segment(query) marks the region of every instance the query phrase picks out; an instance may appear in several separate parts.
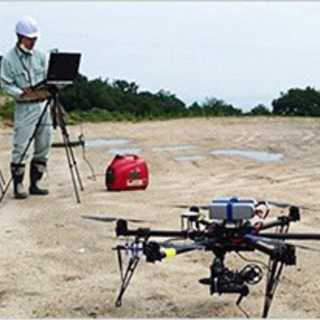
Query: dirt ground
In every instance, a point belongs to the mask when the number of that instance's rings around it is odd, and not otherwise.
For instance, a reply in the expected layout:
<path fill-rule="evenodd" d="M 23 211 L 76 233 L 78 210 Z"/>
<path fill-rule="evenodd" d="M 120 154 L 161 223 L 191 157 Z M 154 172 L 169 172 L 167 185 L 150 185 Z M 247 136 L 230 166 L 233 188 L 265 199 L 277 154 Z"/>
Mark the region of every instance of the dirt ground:
<path fill-rule="evenodd" d="M 292 231 L 318 232 L 320 225 L 320 218 L 318 213 L 320 169 L 320 121 L 315 119 L 223 118 L 219 119 L 198 119 L 132 123 L 83 124 L 85 139 L 110 138 L 126 138 L 134 140 L 128 147 L 142 148 L 141 156 L 147 161 L 150 171 L 150 184 L 146 191 L 122 192 L 107 192 L 104 185 L 106 167 L 114 156 L 107 151 L 112 147 L 98 147 L 87 149 L 87 156 L 97 173 L 97 181 L 91 180 L 91 171 L 82 156 L 81 148 L 74 148 L 85 189 L 81 194 L 81 204 L 76 203 L 64 149 L 56 148 L 51 149 L 48 171 L 42 183 L 50 188 L 50 195 L 43 198 L 34 196 L 22 201 L 13 199 L 11 188 L 0 205 L 0 318 L 77 318 L 82 317 L 127 318 L 193 317 L 200 318 L 242 318 L 243 314 L 235 305 L 236 295 L 210 296 L 208 288 L 199 284 L 197 280 L 208 276 L 213 256 L 211 252 L 193 252 L 154 264 L 141 263 L 124 298 L 122 307 L 117 309 L 114 305 L 120 283 L 116 254 L 111 248 L 124 242 L 115 237 L 115 223 L 104 223 L 83 219 L 83 215 L 126 218 L 147 219 L 139 226 L 167 229 L 179 229 L 182 210 L 177 205 L 208 204 L 212 198 L 230 196 L 249 197 L 290 202 L 304 207 L 302 221 L 292 226 Z M 270 318 L 320 318 L 320 275 L 319 271 L 320 253 L 297 249 L 297 266 L 286 267 L 270 312 Z M 238 156 L 210 155 L 214 149 L 244 149 L 282 153 L 284 157 L 281 161 L 264 162 Z M 251 295 L 243 300 L 242 307 L 253 317 L 261 316 L 265 278 L 258 285 L 251 287 Z M 8 181 L 12 129 L 1 125 L 0 130 L 0 162 L 2 171 Z M 242 268 L 247 263 L 234 254 L 229 255 L 226 262 L 233 268 Z M 192 145 L 193 149 L 158 152 L 152 148 L 178 145 Z M 204 159 L 196 162 L 176 161 L 174 156 L 201 155 Z M 260 254 L 247 253 L 246 258 L 267 262 L 267 258 Z M 79 126 L 68 127 L 72 140 L 80 134 Z M 319 247 L 319 242 L 304 243 L 314 248 Z M 61 139 L 60 132 L 54 132 L 55 142 Z M 274 217 L 282 213 L 276 209 L 270 214 Z M 138 223 L 130 223 L 130 227 L 139 227 Z"/>

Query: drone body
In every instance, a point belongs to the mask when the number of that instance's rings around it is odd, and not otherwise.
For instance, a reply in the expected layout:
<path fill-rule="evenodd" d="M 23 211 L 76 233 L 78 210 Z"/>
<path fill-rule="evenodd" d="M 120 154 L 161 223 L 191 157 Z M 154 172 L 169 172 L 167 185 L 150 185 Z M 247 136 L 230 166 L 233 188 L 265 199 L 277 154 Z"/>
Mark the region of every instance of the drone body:
<path fill-rule="evenodd" d="M 296 258 L 295 245 L 284 242 L 288 240 L 320 240 L 320 234 L 310 234 L 302 233 L 298 234 L 288 233 L 290 224 L 300 220 L 299 208 L 294 206 L 289 207 L 289 214 L 281 216 L 270 222 L 263 221 L 269 213 L 269 204 L 265 201 L 257 201 L 253 199 L 245 199 L 232 198 L 228 199 L 215 199 L 207 206 L 193 206 L 181 216 L 181 230 L 153 230 L 146 228 L 128 229 L 127 220 L 117 220 L 116 236 L 134 237 L 134 240 L 123 245 L 119 245 L 115 248 L 117 251 L 122 284 L 115 306 L 121 306 L 122 297 L 128 286 L 141 257 L 145 256 L 147 262 L 161 261 L 168 257 L 196 250 L 202 250 L 206 252 L 212 252 L 214 256 L 213 262 L 210 268 L 210 274 L 208 278 L 203 278 L 198 281 L 202 284 L 209 286 L 210 294 L 238 294 L 237 305 L 239 306 L 243 298 L 250 294 L 249 285 L 255 285 L 261 281 L 263 273 L 261 268 L 256 264 L 251 263 L 236 271 L 227 268 L 224 262 L 226 254 L 232 252 L 248 252 L 259 251 L 269 256 L 264 306 L 262 317 L 267 317 L 284 265 L 296 265 Z M 124 250 L 129 256 L 128 268 L 123 272 L 122 254 Z M 150 238 L 175 238 L 175 243 L 169 240 L 163 242 L 151 241 Z M 178 244 L 176 239 L 188 240 L 191 244 Z M 207 210 L 209 214 L 209 219 L 202 214 L 200 210 Z M 274 231 L 266 234 L 266 230 Z"/>

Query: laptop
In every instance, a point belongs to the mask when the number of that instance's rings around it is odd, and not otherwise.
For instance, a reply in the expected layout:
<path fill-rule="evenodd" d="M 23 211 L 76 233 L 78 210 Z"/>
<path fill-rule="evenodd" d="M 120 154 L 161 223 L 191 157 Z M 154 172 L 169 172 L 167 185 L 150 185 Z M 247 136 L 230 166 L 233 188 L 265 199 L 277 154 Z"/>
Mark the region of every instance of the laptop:
<path fill-rule="evenodd" d="M 33 89 L 38 89 L 43 85 L 48 85 L 63 86 L 68 85 L 73 83 L 74 79 L 78 73 L 80 61 L 81 54 L 77 53 L 63 53 L 51 52 L 49 60 L 49 66 L 46 79 L 40 82 L 33 86 Z"/>

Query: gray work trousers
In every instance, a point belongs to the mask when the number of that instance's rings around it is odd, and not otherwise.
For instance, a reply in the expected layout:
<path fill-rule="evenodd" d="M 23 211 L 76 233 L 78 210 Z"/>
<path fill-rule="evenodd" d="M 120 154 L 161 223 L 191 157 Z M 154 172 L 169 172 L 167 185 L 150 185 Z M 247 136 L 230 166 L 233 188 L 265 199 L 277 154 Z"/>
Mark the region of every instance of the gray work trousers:
<path fill-rule="evenodd" d="M 30 140 L 30 139 L 34 132 L 39 119 L 45 107 L 46 102 L 28 103 L 21 103 L 17 102 L 15 106 L 14 119 L 14 124 L 13 147 L 11 158 L 12 163 L 19 164 L 17 163 L 25 164 L 30 154 L 30 147 L 27 153 L 21 161 L 23 153 Z M 34 151 L 32 159 L 43 162 L 47 162 L 52 138 L 52 123 L 50 115 L 50 108 L 48 108 L 38 128 L 33 141 Z"/>

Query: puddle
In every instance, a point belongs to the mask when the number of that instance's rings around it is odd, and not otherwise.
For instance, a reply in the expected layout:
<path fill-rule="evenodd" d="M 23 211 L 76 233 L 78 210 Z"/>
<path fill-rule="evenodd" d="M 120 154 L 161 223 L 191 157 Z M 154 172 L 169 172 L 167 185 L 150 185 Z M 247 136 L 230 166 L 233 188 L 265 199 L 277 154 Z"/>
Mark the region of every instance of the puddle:
<path fill-rule="evenodd" d="M 210 154 L 217 155 L 237 155 L 252 158 L 252 159 L 266 162 L 273 161 L 278 161 L 282 159 L 283 155 L 280 153 L 274 153 L 258 151 L 243 150 L 237 149 L 219 149 L 214 151 L 210 152 Z"/>
<path fill-rule="evenodd" d="M 132 142 L 132 140 L 119 138 L 120 139 L 105 139 L 99 138 L 101 139 L 94 139 L 85 141 L 85 147 L 90 148 L 106 146 L 112 146 L 123 145 L 128 144 Z"/>
<path fill-rule="evenodd" d="M 153 151 L 160 152 L 168 151 L 181 150 L 187 150 L 195 148 L 195 146 L 186 145 L 186 146 L 181 145 L 178 145 L 174 146 L 170 146 L 156 147 L 152 149 Z"/>
<path fill-rule="evenodd" d="M 205 157 L 203 156 L 193 155 L 195 156 L 180 156 L 174 157 L 174 160 L 179 161 L 200 161 L 205 159 Z"/>
<path fill-rule="evenodd" d="M 126 154 L 137 154 L 141 152 L 143 150 L 139 148 L 130 148 L 118 149 L 114 148 L 116 149 L 111 149 L 107 152 L 115 155 L 117 154 L 121 155 Z"/>

